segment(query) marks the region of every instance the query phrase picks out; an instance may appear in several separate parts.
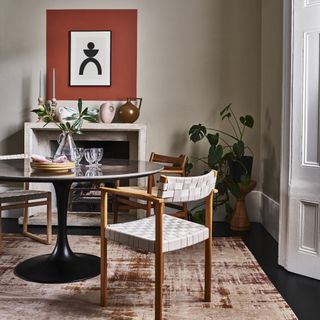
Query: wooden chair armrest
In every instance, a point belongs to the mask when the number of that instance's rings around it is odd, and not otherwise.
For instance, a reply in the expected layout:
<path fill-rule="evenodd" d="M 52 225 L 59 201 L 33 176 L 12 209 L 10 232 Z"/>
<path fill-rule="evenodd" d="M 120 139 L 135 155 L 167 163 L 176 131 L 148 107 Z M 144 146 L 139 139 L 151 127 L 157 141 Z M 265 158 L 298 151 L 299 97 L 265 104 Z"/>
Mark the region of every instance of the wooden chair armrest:
<path fill-rule="evenodd" d="M 165 169 L 161 170 L 161 174 L 182 174 L 185 172 L 181 169 L 173 169 L 164 167 L 164 168 Z"/>
<path fill-rule="evenodd" d="M 153 202 L 160 203 L 164 202 L 164 199 L 155 197 L 151 194 L 145 193 L 145 191 L 129 191 L 111 188 L 105 187 L 101 187 L 100 189 L 102 193 L 114 194 L 114 195 L 127 197 L 139 199 L 147 201 L 151 201 Z"/>

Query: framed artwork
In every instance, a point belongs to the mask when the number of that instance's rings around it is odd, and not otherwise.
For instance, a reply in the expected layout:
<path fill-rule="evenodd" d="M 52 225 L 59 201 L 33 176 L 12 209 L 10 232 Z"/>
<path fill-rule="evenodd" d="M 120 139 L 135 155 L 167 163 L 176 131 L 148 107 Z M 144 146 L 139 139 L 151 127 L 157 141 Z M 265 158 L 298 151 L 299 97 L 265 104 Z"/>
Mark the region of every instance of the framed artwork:
<path fill-rule="evenodd" d="M 69 82 L 70 86 L 111 86 L 111 31 L 70 31 L 70 52 L 69 73 L 70 71 Z"/>

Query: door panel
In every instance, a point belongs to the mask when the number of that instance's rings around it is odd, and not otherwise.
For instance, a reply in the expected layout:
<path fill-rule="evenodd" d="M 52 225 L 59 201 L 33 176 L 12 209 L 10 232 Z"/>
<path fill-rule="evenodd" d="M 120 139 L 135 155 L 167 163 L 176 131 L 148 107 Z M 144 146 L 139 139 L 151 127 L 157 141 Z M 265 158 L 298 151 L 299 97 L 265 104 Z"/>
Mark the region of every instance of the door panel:
<path fill-rule="evenodd" d="M 303 47 L 304 55 L 303 72 L 304 76 L 303 91 L 303 131 L 302 150 L 303 154 L 302 161 L 302 165 L 307 166 L 319 166 L 319 154 L 320 150 L 319 145 L 319 114 L 318 110 L 319 102 L 319 55 L 320 33 L 319 31 L 304 33 L 304 42 Z"/>
<path fill-rule="evenodd" d="M 290 101 L 288 105 L 290 112 L 286 119 L 289 123 L 289 142 L 287 146 L 282 146 L 289 148 L 289 155 L 287 160 L 282 161 L 282 170 L 287 170 L 288 174 L 281 175 L 288 180 L 281 182 L 282 186 L 281 190 L 286 190 L 286 194 L 281 198 L 286 200 L 281 203 L 282 208 L 280 220 L 281 224 L 280 251 L 279 263 L 290 271 L 318 279 L 320 279 L 320 248 L 319 235 L 320 231 L 319 218 L 320 192 L 320 119 L 319 105 L 320 67 L 320 1 L 312 0 L 293 0 L 291 31 L 290 56 L 291 61 L 290 70 L 290 77 L 284 76 L 285 80 L 290 82 Z M 286 217 L 285 223 L 282 216 Z M 283 186 L 287 184 L 287 189 Z"/>

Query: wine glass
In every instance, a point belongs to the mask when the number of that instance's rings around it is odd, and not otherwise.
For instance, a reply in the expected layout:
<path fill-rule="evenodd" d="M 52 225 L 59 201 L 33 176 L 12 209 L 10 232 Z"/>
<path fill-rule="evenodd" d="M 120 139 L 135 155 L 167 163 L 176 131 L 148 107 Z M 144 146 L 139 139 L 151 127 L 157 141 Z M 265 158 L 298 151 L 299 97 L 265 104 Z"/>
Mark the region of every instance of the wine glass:
<path fill-rule="evenodd" d="M 82 166 L 76 166 L 75 168 L 75 172 L 76 176 L 83 176 L 84 175 L 82 170 L 81 167 Z"/>
<path fill-rule="evenodd" d="M 102 165 L 98 163 L 102 160 L 103 156 L 103 148 L 92 148 L 95 150 L 93 151 L 96 155 L 96 160 L 94 164 L 95 165 L 97 165 L 95 166 Z"/>
<path fill-rule="evenodd" d="M 76 163 L 76 166 L 79 166 L 84 154 L 84 149 L 82 148 L 75 148 L 73 149 L 74 155 L 74 159 Z"/>
<path fill-rule="evenodd" d="M 85 176 L 95 176 L 95 170 L 93 166 L 92 166 L 90 167 L 89 168 L 85 173 Z"/>
<path fill-rule="evenodd" d="M 96 154 L 92 152 L 92 148 L 85 148 L 84 150 L 84 154 L 86 161 L 90 164 L 86 166 L 91 167 L 92 167 L 94 162 L 96 161 Z"/>

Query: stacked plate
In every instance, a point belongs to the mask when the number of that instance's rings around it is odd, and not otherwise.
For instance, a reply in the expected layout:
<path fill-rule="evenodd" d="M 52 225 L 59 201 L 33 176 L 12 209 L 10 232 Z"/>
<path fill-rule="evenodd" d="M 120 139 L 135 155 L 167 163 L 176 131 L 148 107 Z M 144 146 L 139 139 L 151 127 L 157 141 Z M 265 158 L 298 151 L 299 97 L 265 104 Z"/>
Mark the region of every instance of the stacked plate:
<path fill-rule="evenodd" d="M 50 172 L 56 172 L 54 173 L 61 172 L 65 172 L 70 170 L 71 169 L 75 168 L 75 163 L 73 162 L 60 163 L 56 163 L 36 162 L 31 162 L 30 164 L 33 169 Z"/>

